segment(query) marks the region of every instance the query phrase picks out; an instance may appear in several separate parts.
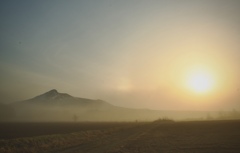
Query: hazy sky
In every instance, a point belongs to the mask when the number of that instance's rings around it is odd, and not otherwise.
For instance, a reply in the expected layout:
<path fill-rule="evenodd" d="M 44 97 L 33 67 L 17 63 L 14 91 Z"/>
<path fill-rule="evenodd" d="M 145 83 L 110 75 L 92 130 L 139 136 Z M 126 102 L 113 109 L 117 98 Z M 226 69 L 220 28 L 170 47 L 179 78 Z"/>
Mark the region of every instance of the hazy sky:
<path fill-rule="evenodd" d="M 0 50 L 0 91 L 1 101 L 6 103 L 30 98 L 54 88 L 61 92 L 69 93 L 74 96 L 97 99 L 102 99 L 118 106 L 139 108 L 162 109 L 199 110 L 240 109 L 240 1 L 222 0 L 181 0 L 157 1 L 126 0 L 116 1 L 112 0 L 80 1 L 75 0 L 63 1 L 59 0 L 43 1 L 24 0 L 18 1 L 7 0 L 0 2 L 1 33 Z M 188 77 L 195 71 L 203 70 L 204 74 L 211 75 L 213 83 L 211 90 L 205 93 L 195 93 L 187 88 Z"/>

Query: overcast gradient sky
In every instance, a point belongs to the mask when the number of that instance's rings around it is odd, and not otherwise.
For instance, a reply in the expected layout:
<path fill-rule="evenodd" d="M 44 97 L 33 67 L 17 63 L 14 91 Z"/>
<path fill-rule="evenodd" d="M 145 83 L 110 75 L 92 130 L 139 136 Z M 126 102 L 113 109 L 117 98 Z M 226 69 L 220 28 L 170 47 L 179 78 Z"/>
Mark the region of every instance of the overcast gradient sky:
<path fill-rule="evenodd" d="M 0 17 L 1 21 L 0 28 L 1 33 L 0 42 L 0 91 L 1 101 L 6 103 L 30 98 L 54 88 L 61 92 L 65 92 L 74 96 L 105 100 L 115 105 L 127 107 L 159 109 L 209 109 L 240 108 L 240 98 L 239 94 L 240 82 L 240 1 L 224 0 L 205 0 L 182 0 L 159 1 L 123 0 L 119 1 L 109 0 L 84 1 L 72 0 L 68 1 L 54 0 L 36 0 L 6 0 L 0 2 Z M 202 97 L 188 98 L 192 96 L 182 93 L 178 81 L 186 67 L 194 65 L 203 65 L 215 73 L 219 89 L 214 94 Z M 200 99 L 200 102 L 194 103 Z"/>

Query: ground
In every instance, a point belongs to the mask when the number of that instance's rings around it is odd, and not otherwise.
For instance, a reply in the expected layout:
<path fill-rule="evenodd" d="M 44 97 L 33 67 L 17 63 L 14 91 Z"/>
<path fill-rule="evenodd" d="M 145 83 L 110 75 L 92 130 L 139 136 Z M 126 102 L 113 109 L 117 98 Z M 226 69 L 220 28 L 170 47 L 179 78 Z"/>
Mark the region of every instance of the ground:
<path fill-rule="evenodd" d="M 90 130 L 84 129 L 77 132 L 55 134 L 49 135 L 42 135 L 31 137 L 22 138 L 2 139 L 0 142 L 1 151 L 6 152 L 20 152 L 24 150 L 24 152 L 34 152 L 57 153 L 140 153 L 179 152 L 189 153 L 198 152 L 210 153 L 215 152 L 221 153 L 222 152 L 240 152 L 240 121 L 192 121 L 190 122 L 163 122 L 141 123 L 97 123 L 88 125 Z"/>

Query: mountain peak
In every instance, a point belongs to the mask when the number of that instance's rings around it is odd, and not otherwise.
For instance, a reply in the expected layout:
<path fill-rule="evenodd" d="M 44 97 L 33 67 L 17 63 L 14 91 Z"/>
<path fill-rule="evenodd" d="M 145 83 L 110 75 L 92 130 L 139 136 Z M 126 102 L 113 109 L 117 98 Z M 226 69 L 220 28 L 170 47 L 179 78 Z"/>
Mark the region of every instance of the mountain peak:
<path fill-rule="evenodd" d="M 55 89 L 53 89 L 49 91 L 40 95 L 35 97 L 34 99 L 37 100 L 53 100 L 70 98 L 73 97 L 65 93 L 60 93 Z"/>
<path fill-rule="evenodd" d="M 53 89 L 43 94 L 45 96 L 49 98 L 57 96 L 59 93 L 56 89 Z"/>
<path fill-rule="evenodd" d="M 58 94 L 59 92 L 55 89 L 53 89 L 47 92 L 46 93 Z"/>

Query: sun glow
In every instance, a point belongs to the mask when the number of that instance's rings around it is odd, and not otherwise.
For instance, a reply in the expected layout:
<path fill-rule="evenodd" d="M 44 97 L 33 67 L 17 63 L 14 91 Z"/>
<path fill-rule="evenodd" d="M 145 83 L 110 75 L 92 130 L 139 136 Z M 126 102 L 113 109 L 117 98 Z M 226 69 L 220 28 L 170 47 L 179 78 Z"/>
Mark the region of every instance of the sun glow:
<path fill-rule="evenodd" d="M 205 71 L 194 71 L 196 72 L 192 72 L 188 77 L 187 82 L 188 86 L 190 89 L 191 90 L 197 93 L 205 93 L 209 91 L 213 88 L 213 83 L 214 85 L 213 77 L 210 75 L 211 74 Z"/>

